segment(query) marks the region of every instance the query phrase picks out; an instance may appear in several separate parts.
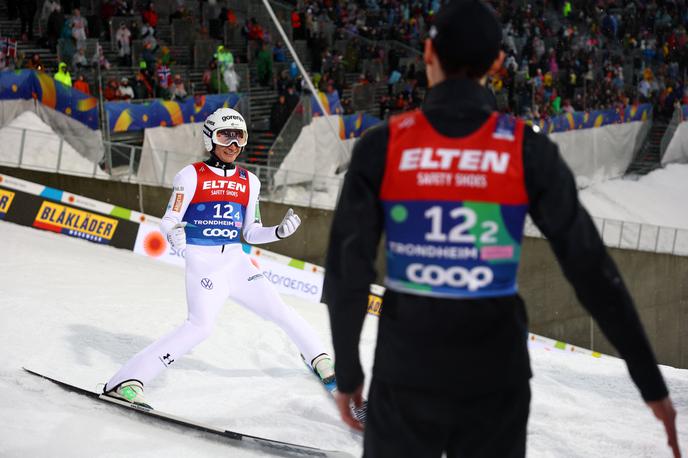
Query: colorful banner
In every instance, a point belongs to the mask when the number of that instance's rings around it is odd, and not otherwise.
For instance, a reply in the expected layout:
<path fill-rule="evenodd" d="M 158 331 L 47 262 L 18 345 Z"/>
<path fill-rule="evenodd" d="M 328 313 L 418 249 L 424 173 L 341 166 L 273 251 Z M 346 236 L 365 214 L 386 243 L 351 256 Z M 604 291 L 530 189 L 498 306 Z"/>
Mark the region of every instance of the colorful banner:
<path fill-rule="evenodd" d="M 59 233 L 97 243 L 106 244 L 119 248 L 132 249 L 135 241 L 139 223 L 145 221 L 146 215 L 119 207 L 6 175 L 0 174 L 0 219 L 27 226 Z"/>
<path fill-rule="evenodd" d="M 34 227 L 88 240 L 97 243 L 108 244 L 114 235 L 117 228 L 118 222 L 116 219 L 66 206 L 45 200 L 42 204 L 37 213 L 33 225 Z"/>
<path fill-rule="evenodd" d="M 651 104 L 642 104 L 629 106 L 622 110 L 611 109 L 569 113 L 551 118 L 546 120 L 532 121 L 526 121 L 530 124 L 539 126 L 542 132 L 548 134 L 580 129 L 595 128 L 610 124 L 616 124 L 637 121 L 646 121 L 651 114 L 652 110 Z"/>
<path fill-rule="evenodd" d="M 133 251 L 138 254 L 181 267 L 185 267 L 185 250 L 177 250 L 171 247 L 159 228 L 159 224 L 147 222 L 140 224 Z"/>
<path fill-rule="evenodd" d="M 243 249 L 249 256 L 252 262 L 261 272 L 266 279 L 279 293 L 295 296 L 319 304 L 321 300 L 324 275 L 324 271 L 322 267 L 252 246 L 244 244 Z"/>
<path fill-rule="evenodd" d="M 363 112 L 358 112 L 360 113 L 350 115 L 340 116 L 340 138 L 344 139 L 353 138 L 357 138 L 361 136 L 365 130 L 379 123 L 381 119 Z"/>
<path fill-rule="evenodd" d="M 0 189 L 0 219 L 4 219 L 5 216 L 9 210 L 14 199 L 15 193 L 11 191 L 7 190 Z"/>
<path fill-rule="evenodd" d="M 17 71 L 6 71 L 0 72 L 0 100 L 17 99 L 35 99 L 39 102 L 78 121 L 92 129 L 96 130 L 99 126 L 97 99 L 56 81 L 49 75 L 43 72 L 38 72 L 30 70 L 19 70 Z"/>
<path fill-rule="evenodd" d="M 252 263 L 260 270 L 263 277 L 281 294 L 286 294 L 302 298 L 312 302 L 319 303 L 321 298 L 324 271 L 321 267 L 317 266 L 245 244 L 242 244 L 243 251 L 250 257 Z M 185 250 L 178 251 L 171 247 L 159 229 L 159 225 L 152 222 L 140 223 L 133 252 L 181 267 L 185 267 Z"/>
<path fill-rule="evenodd" d="M 637 121 L 647 121 L 653 109 L 649 103 L 636 106 L 630 106 L 622 110 L 597 110 L 589 112 L 576 112 L 559 116 L 546 120 L 535 122 L 531 120 L 525 121 L 529 124 L 539 126 L 542 132 L 548 134 L 580 129 L 594 128 L 606 125 Z M 343 139 L 360 137 L 365 130 L 381 122 L 378 118 L 363 112 L 355 114 L 342 116 L 340 120 L 340 137 Z M 683 119 L 688 121 L 688 105 L 683 105 Z M 314 115 L 321 112 L 314 103 L 313 110 Z"/>
<path fill-rule="evenodd" d="M 110 132 L 132 132 L 160 126 L 173 126 L 186 123 L 203 122 L 205 118 L 217 109 L 222 107 L 231 108 L 235 107 L 240 99 L 241 95 L 232 93 L 189 97 L 181 101 L 170 101 L 157 99 L 148 103 L 110 102 L 105 102 L 105 110 L 108 121 Z"/>
<path fill-rule="evenodd" d="M 326 93 L 318 91 L 318 96 L 327 113 L 325 114 L 343 114 L 344 110 L 341 104 L 339 95 L 336 91 L 332 93 Z M 312 94 L 311 99 L 312 112 L 313 116 L 319 116 L 323 114 L 319 104 Z"/>

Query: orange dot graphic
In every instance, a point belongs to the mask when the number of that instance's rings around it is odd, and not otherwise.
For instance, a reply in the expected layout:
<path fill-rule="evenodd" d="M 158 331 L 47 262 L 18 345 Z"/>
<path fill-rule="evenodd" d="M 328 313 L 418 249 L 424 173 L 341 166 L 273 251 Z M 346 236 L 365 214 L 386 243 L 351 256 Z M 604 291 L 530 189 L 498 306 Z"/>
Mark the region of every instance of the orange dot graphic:
<path fill-rule="evenodd" d="M 159 257 L 164 253 L 166 248 L 166 244 L 165 240 L 162 235 L 159 231 L 155 231 L 149 233 L 144 239 L 143 244 L 145 253 L 152 257 Z"/>

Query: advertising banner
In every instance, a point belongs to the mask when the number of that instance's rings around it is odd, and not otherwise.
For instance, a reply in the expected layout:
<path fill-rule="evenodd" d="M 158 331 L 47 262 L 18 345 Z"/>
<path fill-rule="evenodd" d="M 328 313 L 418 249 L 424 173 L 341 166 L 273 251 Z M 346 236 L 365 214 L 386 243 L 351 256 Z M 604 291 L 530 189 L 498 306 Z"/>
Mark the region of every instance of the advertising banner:
<path fill-rule="evenodd" d="M 363 112 L 355 114 L 340 116 L 340 138 L 344 139 L 360 137 L 367 129 L 379 123 L 381 119 Z"/>
<path fill-rule="evenodd" d="M 311 302 L 320 303 L 322 294 L 322 287 L 324 277 L 322 273 L 303 270 L 292 267 L 287 264 L 282 263 L 275 259 L 274 253 L 270 253 L 250 247 L 253 254 L 249 254 L 253 263 L 257 266 L 264 276 L 275 288 L 281 294 L 286 294 L 305 299 Z M 261 255 L 255 255 L 256 251 Z"/>
<path fill-rule="evenodd" d="M 4 219 L 4 218 L 11 206 L 14 199 L 15 193 L 11 191 L 7 190 L 0 189 L 0 219 Z"/>
<path fill-rule="evenodd" d="M 648 103 L 635 106 L 629 106 L 622 109 L 608 109 L 569 113 L 546 119 L 541 119 L 536 121 L 528 120 L 529 124 L 538 126 L 542 132 L 547 134 L 564 132 L 582 129 L 595 128 L 609 125 L 648 120 L 653 108 Z M 340 138 L 345 139 L 359 137 L 366 129 L 379 123 L 380 119 L 368 114 L 360 113 L 351 115 L 342 116 L 340 120 Z M 328 109 L 330 102 L 335 104 L 333 96 L 331 101 L 321 93 L 321 97 L 326 108 L 334 114 L 342 113 L 337 110 L 332 111 Z M 321 111 L 313 100 L 313 115 L 320 115 Z M 684 119 L 688 119 L 688 105 L 684 105 L 683 110 Z M 339 103 L 338 98 L 335 102 Z"/>
<path fill-rule="evenodd" d="M 250 257 L 251 261 L 280 294 L 292 295 L 312 302 L 319 303 L 321 298 L 324 270 L 320 267 L 248 245 L 242 244 L 243 251 Z M 184 250 L 178 251 L 171 247 L 153 219 L 140 224 L 133 251 L 138 254 L 181 267 L 185 267 Z"/>
<path fill-rule="evenodd" d="M 134 247 L 134 252 L 138 254 L 181 267 L 185 267 L 184 250 L 178 251 L 171 247 L 162 233 L 159 228 L 159 224 L 155 224 L 151 222 L 140 223 Z"/>
<path fill-rule="evenodd" d="M 44 200 L 36 215 L 33 225 L 34 227 L 88 240 L 94 242 L 104 244 L 109 244 L 116 231 L 118 224 L 116 219 L 66 206 L 50 201 Z"/>
<path fill-rule="evenodd" d="M 539 126 L 542 132 L 547 134 L 582 129 L 595 128 L 611 124 L 615 124 L 639 121 L 647 121 L 652 111 L 652 104 L 641 104 L 628 106 L 622 109 L 612 109 L 596 110 L 581 112 L 575 112 L 557 116 L 544 120 L 540 120 L 531 123 Z"/>
<path fill-rule="evenodd" d="M 134 245 L 139 224 L 128 219 L 132 212 L 125 212 L 115 206 L 103 203 L 98 206 L 94 200 L 75 195 L 34 183 L 0 174 L 0 219 L 26 226 L 59 233 L 93 242 L 131 250 Z"/>
<path fill-rule="evenodd" d="M 332 115 L 335 114 L 343 114 L 344 110 L 341 104 L 339 94 L 336 92 L 329 93 L 318 91 L 318 97 L 326 111 L 326 114 Z M 312 116 L 319 116 L 323 115 L 322 110 L 316 100 L 314 95 L 311 95 Z"/>
<path fill-rule="evenodd" d="M 189 97 L 183 100 L 175 101 L 161 100 L 157 99 L 147 103 L 113 102 L 105 102 L 105 110 L 109 124 L 109 132 L 132 132 L 160 126 L 174 126 L 187 123 L 201 122 L 218 108 L 232 108 L 236 106 L 241 98 L 240 94 L 229 93 L 227 94 L 204 95 Z"/>
<path fill-rule="evenodd" d="M 0 72 L 0 99 L 22 99 L 29 100 L 34 99 L 43 104 L 78 121 L 94 130 L 98 129 L 98 99 L 67 86 L 55 80 L 49 75 L 43 72 L 38 72 L 30 70 L 20 70 L 16 71 L 6 71 Z"/>

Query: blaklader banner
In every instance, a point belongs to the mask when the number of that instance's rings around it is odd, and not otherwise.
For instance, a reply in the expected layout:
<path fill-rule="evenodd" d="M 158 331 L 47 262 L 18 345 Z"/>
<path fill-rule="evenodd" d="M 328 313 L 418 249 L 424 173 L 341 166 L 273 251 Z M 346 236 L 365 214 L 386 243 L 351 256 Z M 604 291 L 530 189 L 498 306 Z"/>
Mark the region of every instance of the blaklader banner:
<path fill-rule="evenodd" d="M 108 214 L 102 211 L 81 208 L 72 204 L 78 200 L 72 195 L 66 197 L 64 192 L 40 185 L 0 174 L 0 219 L 26 226 L 54 232 L 100 244 L 104 244 L 132 250 L 138 228 L 138 224 L 119 215 Z M 62 202 L 62 197 L 73 203 Z"/>

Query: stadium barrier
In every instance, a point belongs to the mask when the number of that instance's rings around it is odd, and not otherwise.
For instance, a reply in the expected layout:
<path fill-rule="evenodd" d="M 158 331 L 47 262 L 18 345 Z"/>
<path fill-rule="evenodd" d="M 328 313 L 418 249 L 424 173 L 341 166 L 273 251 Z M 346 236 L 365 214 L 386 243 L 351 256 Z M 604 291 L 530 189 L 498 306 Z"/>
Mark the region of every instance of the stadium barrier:
<path fill-rule="evenodd" d="M 203 159 L 205 154 L 201 148 L 195 149 L 196 159 L 170 151 L 159 151 L 156 160 L 144 155 L 141 147 L 104 141 L 104 156 L 100 162 L 89 162 L 69 148 L 69 140 L 56 135 L 5 126 L 0 131 L 0 140 L 4 146 L 0 155 L 0 165 L 81 176 L 115 180 L 154 186 L 171 187 L 173 178 L 177 171 L 190 162 Z M 258 176 L 263 184 L 261 199 L 277 203 L 331 210 L 335 207 L 344 177 L 305 172 L 249 163 L 240 164 Z M 606 246 L 632 250 L 688 256 L 688 230 L 602 218 L 593 218 Z M 534 237 L 543 237 L 529 219 L 524 234 Z M 140 174 L 141 164 L 146 165 L 150 161 L 150 169 L 159 171 L 152 174 Z"/>
<path fill-rule="evenodd" d="M 149 215 L 28 181 L 0 174 L 0 219 L 33 228 L 50 231 L 96 243 L 105 244 L 124 249 L 167 263 L 184 267 L 184 253 L 171 247 L 159 229 L 160 219 Z M 323 267 L 242 243 L 243 250 L 265 277 L 280 293 L 295 296 L 318 304 L 321 299 L 324 272 Z"/>
<path fill-rule="evenodd" d="M 596 217 L 592 217 L 605 246 L 631 250 L 670 254 L 682 256 L 688 256 L 688 230 L 679 228 L 671 228 L 648 224 L 632 222 Z M 530 219 L 527 217 L 524 235 L 532 237 L 545 238 Z"/>

